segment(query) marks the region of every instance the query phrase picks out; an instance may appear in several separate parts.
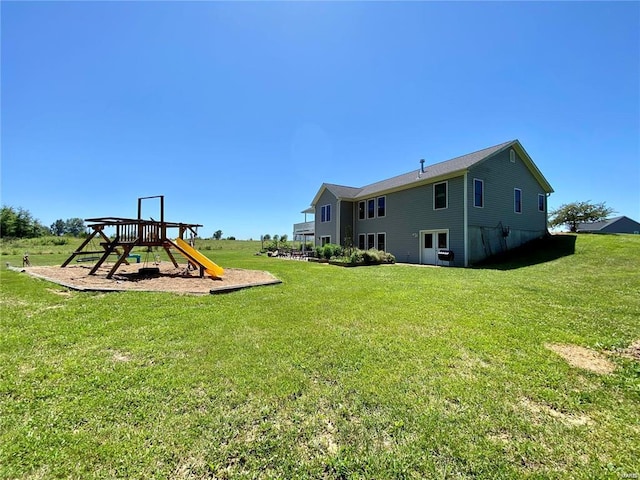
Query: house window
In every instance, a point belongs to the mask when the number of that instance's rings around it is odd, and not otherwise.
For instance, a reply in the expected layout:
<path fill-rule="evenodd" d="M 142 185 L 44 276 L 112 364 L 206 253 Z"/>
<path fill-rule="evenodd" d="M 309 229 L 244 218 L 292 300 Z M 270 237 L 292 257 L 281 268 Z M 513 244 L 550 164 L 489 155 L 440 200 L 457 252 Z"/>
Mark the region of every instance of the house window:
<path fill-rule="evenodd" d="M 331 243 L 331 237 L 329 236 L 321 236 L 321 246 L 323 246 L 329 243 Z"/>
<path fill-rule="evenodd" d="M 432 249 L 433 247 L 433 234 L 431 233 L 428 233 L 424 234 L 424 248 L 427 249 Z"/>
<path fill-rule="evenodd" d="M 372 233 L 367 235 L 367 249 L 371 249 L 375 248 L 375 234 Z"/>
<path fill-rule="evenodd" d="M 331 205 L 329 204 L 321 207 L 321 222 L 330 222 L 331 220 Z"/>
<path fill-rule="evenodd" d="M 360 220 L 364 220 L 365 218 L 365 203 L 364 201 L 360 201 L 358 205 L 358 217 Z"/>
<path fill-rule="evenodd" d="M 478 179 L 474 179 L 474 206 L 482 208 L 484 205 L 484 184 L 483 180 Z"/>
<path fill-rule="evenodd" d="M 512 148 L 510 151 L 510 162 L 515 164 L 516 160 L 515 152 Z"/>
<path fill-rule="evenodd" d="M 386 214 L 386 198 L 387 197 L 383 196 L 377 198 L 377 216 L 380 217 L 384 217 Z"/>
<path fill-rule="evenodd" d="M 386 233 L 378 233 L 377 236 L 377 249 L 381 251 L 385 251 L 386 247 Z"/>
<path fill-rule="evenodd" d="M 359 234 L 358 239 L 358 247 L 360 250 L 364 250 L 365 248 L 365 242 L 366 238 L 365 234 Z"/>
<path fill-rule="evenodd" d="M 515 213 L 522 213 L 522 190 L 515 187 L 514 192 L 514 209 Z"/>
<path fill-rule="evenodd" d="M 375 217 L 375 199 L 369 199 L 367 202 L 367 218 L 370 219 Z"/>
<path fill-rule="evenodd" d="M 443 209 L 447 208 L 447 182 L 442 182 L 434 185 L 434 209 Z"/>
<path fill-rule="evenodd" d="M 544 212 L 545 210 L 545 195 L 541 194 L 538 194 L 538 209 L 540 212 Z"/>
<path fill-rule="evenodd" d="M 448 236 L 446 232 L 439 232 L 437 235 L 438 244 L 438 248 L 441 249 L 447 249 L 448 247 L 448 243 L 447 238 Z"/>

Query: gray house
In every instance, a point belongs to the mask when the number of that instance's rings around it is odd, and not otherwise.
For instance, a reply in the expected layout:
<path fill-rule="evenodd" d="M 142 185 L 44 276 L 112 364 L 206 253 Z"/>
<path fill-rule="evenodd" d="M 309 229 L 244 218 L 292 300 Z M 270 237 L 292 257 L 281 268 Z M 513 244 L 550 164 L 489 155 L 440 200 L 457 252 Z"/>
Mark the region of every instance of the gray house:
<path fill-rule="evenodd" d="M 596 222 L 578 224 L 577 228 L 577 232 L 604 233 L 633 233 L 637 234 L 640 233 L 640 223 L 626 216 L 621 216 Z"/>
<path fill-rule="evenodd" d="M 310 205 L 315 213 L 315 244 L 336 243 L 343 245 L 350 239 L 354 246 L 363 249 L 375 248 L 392 253 L 399 262 L 460 266 L 467 266 L 488 257 L 545 235 L 547 231 L 547 196 L 554 191 L 517 139 L 439 163 L 426 166 L 423 160 L 419 169 L 363 187 L 353 187 L 323 183 Z M 444 255 L 438 255 L 439 250 L 447 250 L 453 253 L 453 259 L 444 260 Z"/>

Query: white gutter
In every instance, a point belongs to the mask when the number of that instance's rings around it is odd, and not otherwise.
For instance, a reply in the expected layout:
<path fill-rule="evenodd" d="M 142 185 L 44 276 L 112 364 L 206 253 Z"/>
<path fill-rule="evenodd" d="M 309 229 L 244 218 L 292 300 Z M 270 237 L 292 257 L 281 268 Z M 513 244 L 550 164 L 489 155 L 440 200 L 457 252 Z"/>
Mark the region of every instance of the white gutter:
<path fill-rule="evenodd" d="M 336 215 L 336 241 L 332 243 L 334 243 L 338 245 L 341 245 L 340 238 L 340 218 L 341 204 L 341 200 L 337 198 L 336 207 L 337 210 Z"/>

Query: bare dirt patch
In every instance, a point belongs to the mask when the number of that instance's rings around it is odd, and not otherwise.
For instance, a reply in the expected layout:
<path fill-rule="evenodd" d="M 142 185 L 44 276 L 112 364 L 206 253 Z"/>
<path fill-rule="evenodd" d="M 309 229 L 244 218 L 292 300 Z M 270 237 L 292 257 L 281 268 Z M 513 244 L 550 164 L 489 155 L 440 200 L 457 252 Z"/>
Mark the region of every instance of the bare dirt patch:
<path fill-rule="evenodd" d="M 588 370 L 600 374 L 611 374 L 615 369 L 615 364 L 608 359 L 603 355 L 593 350 L 583 347 L 575 345 L 557 344 L 548 344 L 544 346 L 562 357 L 572 366 Z"/>
<path fill-rule="evenodd" d="M 538 403 L 528 398 L 522 398 L 520 402 L 523 407 L 535 416 L 545 416 L 554 418 L 569 426 L 576 426 L 591 425 L 593 422 L 587 415 L 579 415 L 568 413 L 564 413 L 553 407 L 548 405 Z"/>
<path fill-rule="evenodd" d="M 632 343 L 626 348 L 619 350 L 618 352 L 621 356 L 635 360 L 640 362 L 640 340 L 636 340 L 636 341 Z"/>
<path fill-rule="evenodd" d="M 139 271 L 142 265 L 138 264 L 122 265 L 110 279 L 105 278 L 113 265 L 102 266 L 94 275 L 89 275 L 92 266 L 82 265 L 70 265 L 64 268 L 57 266 L 35 267 L 27 267 L 18 269 L 33 276 L 57 283 L 72 289 L 83 291 L 140 291 L 169 292 L 189 294 L 198 294 L 221 293 L 256 286 L 276 284 L 282 282 L 266 271 L 225 268 L 225 273 L 222 279 L 214 279 L 206 275 L 200 278 L 198 271 L 188 270 L 186 266 L 175 267 L 171 262 L 162 262 L 152 266 L 158 268 L 158 273 L 141 275 Z"/>

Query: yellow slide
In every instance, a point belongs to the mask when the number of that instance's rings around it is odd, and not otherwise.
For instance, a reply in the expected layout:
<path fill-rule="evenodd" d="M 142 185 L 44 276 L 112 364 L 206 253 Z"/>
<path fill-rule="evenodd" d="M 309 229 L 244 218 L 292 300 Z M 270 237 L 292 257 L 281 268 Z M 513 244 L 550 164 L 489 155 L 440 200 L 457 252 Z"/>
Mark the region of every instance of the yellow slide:
<path fill-rule="evenodd" d="M 177 237 L 176 242 L 177 246 L 182 250 L 192 259 L 204 267 L 206 272 L 213 277 L 220 278 L 224 275 L 224 269 L 213 262 L 207 257 L 192 247 L 186 242 Z"/>

